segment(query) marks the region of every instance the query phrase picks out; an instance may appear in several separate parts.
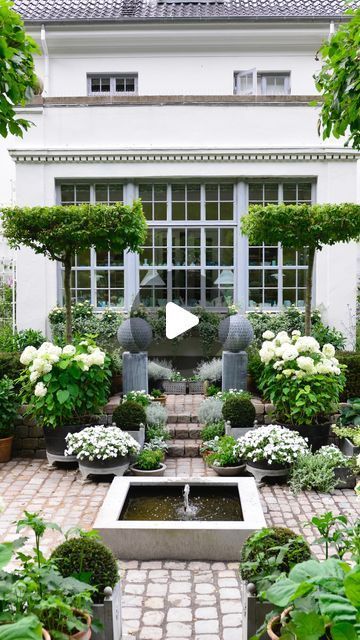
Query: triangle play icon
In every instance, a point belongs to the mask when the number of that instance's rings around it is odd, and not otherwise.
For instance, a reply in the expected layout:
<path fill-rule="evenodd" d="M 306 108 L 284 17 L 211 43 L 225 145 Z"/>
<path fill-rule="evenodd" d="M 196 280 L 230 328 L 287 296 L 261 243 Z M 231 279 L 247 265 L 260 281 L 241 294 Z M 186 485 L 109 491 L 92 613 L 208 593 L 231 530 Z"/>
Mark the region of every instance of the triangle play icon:
<path fill-rule="evenodd" d="M 193 314 L 172 302 L 168 302 L 166 305 L 166 336 L 168 339 L 172 339 L 196 326 L 199 322 L 199 318 Z"/>

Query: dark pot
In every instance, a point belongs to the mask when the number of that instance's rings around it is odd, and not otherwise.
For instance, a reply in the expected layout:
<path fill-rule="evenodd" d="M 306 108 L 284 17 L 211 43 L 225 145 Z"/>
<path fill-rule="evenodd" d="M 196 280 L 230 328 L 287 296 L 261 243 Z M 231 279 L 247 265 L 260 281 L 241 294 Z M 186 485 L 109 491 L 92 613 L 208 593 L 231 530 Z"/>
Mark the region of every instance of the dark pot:
<path fill-rule="evenodd" d="M 49 454 L 59 456 L 63 456 L 66 448 L 66 443 L 65 438 L 68 433 L 77 433 L 81 431 L 87 427 L 91 424 L 74 424 L 72 425 L 65 425 L 54 428 L 48 427 L 43 427 L 44 435 L 45 439 L 46 449 Z"/>
<path fill-rule="evenodd" d="M 130 463 L 130 457 L 128 456 L 122 457 L 124 456 L 120 456 L 116 458 L 111 458 L 104 460 L 94 459 L 96 460 L 91 461 L 85 458 L 79 461 L 84 468 L 108 469 L 123 463 L 124 462 Z"/>
<path fill-rule="evenodd" d="M 306 425 L 298 426 L 289 425 L 285 424 L 284 427 L 292 431 L 297 431 L 302 437 L 306 438 L 309 446 L 314 451 L 319 450 L 322 446 L 326 446 L 328 444 L 330 432 L 331 424 L 330 422 L 325 422 L 321 424 Z"/>
<path fill-rule="evenodd" d="M 247 461 L 246 464 L 256 469 L 274 471 L 284 471 L 290 469 L 290 465 L 280 464 L 270 464 L 266 461 L 261 461 L 255 462 L 251 461 Z"/>
<path fill-rule="evenodd" d="M 349 467 L 335 467 L 334 472 L 335 478 L 337 479 L 337 483 L 336 488 L 341 489 L 345 488 L 350 489 L 355 488 L 356 484 L 356 478 L 352 471 Z"/>

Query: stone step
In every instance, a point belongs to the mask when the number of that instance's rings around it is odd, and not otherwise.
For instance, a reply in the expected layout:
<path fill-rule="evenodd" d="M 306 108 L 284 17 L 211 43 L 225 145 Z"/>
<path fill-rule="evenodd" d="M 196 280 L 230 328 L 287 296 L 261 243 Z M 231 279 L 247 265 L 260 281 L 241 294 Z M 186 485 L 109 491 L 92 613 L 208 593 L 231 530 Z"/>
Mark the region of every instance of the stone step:
<path fill-rule="evenodd" d="M 175 458 L 190 457 L 192 458 L 200 456 L 200 450 L 201 440 L 179 439 L 175 439 L 167 442 L 168 448 L 167 456 L 171 458 Z"/>
<path fill-rule="evenodd" d="M 170 413 L 168 411 L 168 417 L 167 419 L 168 423 L 198 423 L 198 418 L 197 414 L 191 413 L 186 413 L 184 412 L 176 414 Z"/>
<path fill-rule="evenodd" d="M 195 440 L 200 438 L 202 427 L 199 423 L 168 423 L 167 427 L 173 439 L 188 439 Z"/>

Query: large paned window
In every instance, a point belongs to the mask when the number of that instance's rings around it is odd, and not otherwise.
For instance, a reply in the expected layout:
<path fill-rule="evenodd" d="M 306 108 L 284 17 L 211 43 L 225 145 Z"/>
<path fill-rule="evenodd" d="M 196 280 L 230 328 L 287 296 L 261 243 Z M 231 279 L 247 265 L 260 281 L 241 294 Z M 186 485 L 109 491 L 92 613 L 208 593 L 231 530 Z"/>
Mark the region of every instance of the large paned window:
<path fill-rule="evenodd" d="M 249 296 L 248 305 L 250 309 L 259 306 L 263 308 L 269 308 L 288 307 L 292 305 L 304 308 L 305 300 L 305 280 L 308 256 L 307 250 L 297 251 L 290 249 L 282 249 L 281 244 L 274 246 L 249 246 L 249 259 L 248 263 L 249 273 L 248 285 L 249 289 Z M 282 202 L 289 204 L 312 203 L 312 186 L 311 182 L 297 183 L 287 183 L 255 182 L 249 184 L 249 204 L 259 204 L 264 205 Z"/>
<path fill-rule="evenodd" d="M 140 256 L 140 301 L 147 306 L 164 306 L 168 299 L 178 304 L 189 307 L 200 305 L 214 307 L 225 307 L 234 301 L 234 269 L 235 265 L 234 250 L 235 234 L 234 185 L 229 183 L 190 184 L 139 184 L 139 195 L 142 199 L 145 215 L 149 223 L 148 237 L 144 251 Z"/>
<path fill-rule="evenodd" d="M 123 253 L 117 254 L 105 251 L 99 252 L 92 250 L 77 254 L 73 263 L 71 289 L 73 302 L 89 301 L 95 308 L 116 307 L 124 307 L 124 258 Z M 112 183 L 108 184 L 102 183 L 91 185 L 81 184 L 64 184 L 60 186 L 60 194 L 61 204 L 66 205 L 88 203 L 100 203 L 111 204 L 123 201 L 123 185 Z"/>

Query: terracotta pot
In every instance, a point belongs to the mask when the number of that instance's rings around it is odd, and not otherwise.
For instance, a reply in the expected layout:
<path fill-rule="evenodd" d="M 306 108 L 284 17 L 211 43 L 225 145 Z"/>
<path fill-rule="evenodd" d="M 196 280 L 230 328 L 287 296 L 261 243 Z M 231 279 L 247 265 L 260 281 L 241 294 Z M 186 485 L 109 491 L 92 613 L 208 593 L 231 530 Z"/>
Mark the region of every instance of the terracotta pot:
<path fill-rule="evenodd" d="M 166 395 L 164 395 L 159 397 L 153 398 L 154 403 L 155 402 L 157 402 L 163 405 L 167 404 L 166 403 Z"/>
<path fill-rule="evenodd" d="M 67 637 L 71 640 L 90 640 L 92 632 L 91 629 L 91 616 L 85 612 L 74 610 L 74 612 L 79 614 L 79 618 L 80 616 L 88 627 L 83 631 L 79 631 L 72 635 Z M 50 634 L 44 629 L 42 629 L 42 636 L 43 640 L 51 640 Z"/>
<path fill-rule="evenodd" d="M 9 436 L 11 437 L 0 439 L 0 463 L 2 462 L 6 462 L 10 461 L 12 452 L 12 447 L 14 436 Z"/>
<path fill-rule="evenodd" d="M 281 615 L 276 616 L 269 620 L 267 627 L 267 633 L 270 639 L 271 640 L 280 640 L 281 636 L 277 634 L 281 632 L 281 626 L 285 623 L 289 613 L 293 607 L 289 607 L 282 612 Z M 330 640 L 327 633 L 321 637 L 320 640 Z M 329 625 L 326 626 L 329 628 Z"/>

